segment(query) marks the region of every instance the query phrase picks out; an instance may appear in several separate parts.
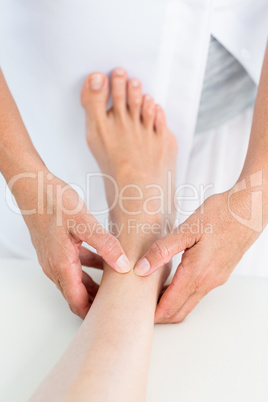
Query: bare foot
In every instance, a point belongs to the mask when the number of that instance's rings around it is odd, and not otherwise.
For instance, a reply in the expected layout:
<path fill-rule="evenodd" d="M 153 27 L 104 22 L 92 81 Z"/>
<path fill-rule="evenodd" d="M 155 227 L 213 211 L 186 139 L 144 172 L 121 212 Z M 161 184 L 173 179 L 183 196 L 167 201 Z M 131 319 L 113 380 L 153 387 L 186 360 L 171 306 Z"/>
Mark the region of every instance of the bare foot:
<path fill-rule="evenodd" d="M 86 113 L 86 128 L 87 142 L 103 173 L 111 175 L 116 181 L 120 189 L 129 184 L 134 184 L 142 190 L 144 199 L 148 199 L 149 193 L 152 197 L 157 195 L 156 185 L 163 190 L 163 197 L 165 199 L 168 171 L 171 178 L 172 192 L 175 185 L 175 174 L 177 151 L 177 143 L 174 136 L 167 126 L 164 112 L 160 106 L 155 104 L 151 96 L 142 94 L 142 84 L 136 77 L 128 80 L 127 73 L 123 68 L 117 68 L 112 72 L 111 83 L 111 91 L 113 102 L 113 107 L 107 111 L 107 103 L 110 93 L 110 87 L 108 77 L 101 73 L 94 73 L 88 76 L 83 86 L 81 94 L 81 101 Z M 168 216 L 170 220 L 174 220 L 174 208 L 168 207 L 166 198 L 158 213 L 162 218 Z M 113 196 L 111 186 L 106 186 L 108 204 L 112 203 Z M 150 207 L 147 202 L 147 207 L 153 210 L 158 202 L 151 202 Z M 128 189 L 128 195 L 134 195 L 134 190 Z M 138 202 L 132 207 L 136 210 Z"/>

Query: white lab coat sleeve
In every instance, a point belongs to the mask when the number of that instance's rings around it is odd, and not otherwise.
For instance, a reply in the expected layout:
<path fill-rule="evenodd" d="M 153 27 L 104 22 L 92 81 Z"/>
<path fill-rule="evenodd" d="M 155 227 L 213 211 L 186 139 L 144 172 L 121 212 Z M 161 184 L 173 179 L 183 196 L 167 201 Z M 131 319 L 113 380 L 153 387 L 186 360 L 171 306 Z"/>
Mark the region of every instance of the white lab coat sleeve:
<path fill-rule="evenodd" d="M 268 29 L 268 4 L 267 0 L 249 0 L 247 1 L 239 1 L 232 4 L 223 6 L 222 4 L 214 6 L 212 21 L 212 35 L 226 47 L 228 51 L 234 55 L 247 71 L 257 85 L 259 82 L 260 76 L 267 39 Z"/>

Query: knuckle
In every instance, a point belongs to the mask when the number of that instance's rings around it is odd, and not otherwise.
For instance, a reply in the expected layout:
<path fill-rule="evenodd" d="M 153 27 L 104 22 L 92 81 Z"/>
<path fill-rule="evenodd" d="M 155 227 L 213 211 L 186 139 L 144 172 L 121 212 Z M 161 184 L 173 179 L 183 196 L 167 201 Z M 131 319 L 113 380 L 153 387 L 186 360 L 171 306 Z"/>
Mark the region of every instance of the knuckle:
<path fill-rule="evenodd" d="M 177 317 L 173 319 L 171 323 L 175 324 L 179 324 L 183 322 L 184 321 L 184 317 Z"/>
<path fill-rule="evenodd" d="M 77 307 L 75 305 L 69 304 L 69 307 L 72 313 L 76 314 L 74 315 L 79 315 L 79 311 Z"/>
<path fill-rule="evenodd" d="M 157 240 L 152 246 L 151 250 L 153 254 L 159 256 L 162 261 L 167 262 L 169 255 L 169 251 L 164 241 L 162 240 Z"/>
<path fill-rule="evenodd" d="M 196 283 L 196 281 L 193 283 L 188 285 L 185 292 L 185 296 L 188 296 L 196 292 L 200 286 L 200 285 Z"/>
<path fill-rule="evenodd" d="M 218 279 L 217 284 L 218 288 L 220 286 L 222 286 L 228 281 L 229 277 L 230 276 L 222 276 L 222 277 Z"/>
<path fill-rule="evenodd" d="M 161 300 L 160 303 L 157 308 L 158 316 L 166 320 L 170 320 L 174 315 L 177 311 L 174 310 L 176 309 L 172 309 L 166 304 L 161 303 Z"/>
<path fill-rule="evenodd" d="M 47 260 L 51 268 L 54 270 L 54 268 L 56 264 L 55 257 L 53 253 L 49 252 L 47 254 Z"/>
<path fill-rule="evenodd" d="M 59 281 L 55 279 L 53 281 L 56 286 L 60 291 L 62 294 L 64 298 L 65 298 L 64 294 L 63 289 Z"/>
<path fill-rule="evenodd" d="M 192 263 L 192 259 L 190 255 L 186 250 L 182 255 L 181 264 L 181 265 L 183 268 L 184 269 L 190 267 Z"/>
<path fill-rule="evenodd" d="M 62 280 L 60 283 L 61 289 L 62 287 L 62 292 L 66 300 L 71 304 L 77 307 L 78 307 L 77 299 L 76 299 L 72 286 L 70 286 L 71 284 L 67 282 Z"/>
<path fill-rule="evenodd" d="M 118 245 L 117 241 L 115 237 L 109 234 L 106 234 L 101 248 L 97 251 L 100 256 L 112 253 L 117 246 Z"/>
<path fill-rule="evenodd" d="M 56 280 L 60 282 L 61 278 L 62 278 L 61 271 L 56 263 L 55 265 L 51 266 L 53 273 L 56 279 Z"/>
<path fill-rule="evenodd" d="M 164 314 L 163 314 L 165 318 L 172 321 L 172 317 L 174 317 L 174 315 L 175 315 L 177 311 L 173 310 L 165 310 Z"/>
<path fill-rule="evenodd" d="M 44 265 L 43 264 L 42 269 L 44 273 L 49 279 L 53 281 L 53 276 L 52 278 L 51 272 L 48 266 L 46 265 Z"/>
<path fill-rule="evenodd" d="M 79 305 L 77 304 L 72 296 L 67 290 L 67 293 L 65 288 L 63 291 L 63 293 L 64 297 L 68 303 L 70 308 L 73 313 L 77 314 L 79 311 Z"/>
<path fill-rule="evenodd" d="M 44 256 L 36 250 L 38 261 L 39 264 L 42 268 L 45 264 Z"/>
<path fill-rule="evenodd" d="M 189 248 L 184 251 L 182 255 L 182 265 L 185 267 L 193 269 L 191 270 L 196 270 L 196 268 L 202 264 L 203 266 L 203 263 L 199 250 L 193 248 Z"/>
<path fill-rule="evenodd" d="M 77 303 L 73 303 L 73 302 L 67 299 L 68 304 L 71 311 L 73 313 L 81 318 L 85 318 L 86 314 L 89 309 L 78 305 Z"/>

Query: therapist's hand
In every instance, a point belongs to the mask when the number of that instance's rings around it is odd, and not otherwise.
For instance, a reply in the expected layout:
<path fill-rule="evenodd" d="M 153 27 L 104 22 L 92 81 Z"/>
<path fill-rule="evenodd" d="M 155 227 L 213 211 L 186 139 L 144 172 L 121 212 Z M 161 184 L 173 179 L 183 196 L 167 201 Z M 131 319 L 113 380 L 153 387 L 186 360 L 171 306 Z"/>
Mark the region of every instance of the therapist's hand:
<path fill-rule="evenodd" d="M 88 275 L 82 270 L 81 261 L 85 265 L 98 268 L 102 268 L 103 259 L 115 270 L 119 272 L 126 272 L 130 270 L 130 265 L 118 240 L 105 230 L 89 212 L 85 204 L 74 189 L 47 171 L 41 172 L 42 180 L 37 181 L 31 178 L 20 178 L 14 185 L 15 191 L 13 191 L 31 235 L 32 242 L 36 250 L 40 264 L 44 272 L 58 287 L 69 304 L 71 311 L 83 318 L 85 317 L 95 296 L 98 287 Z M 80 247 L 83 241 L 97 250 L 98 255 Z"/>
<path fill-rule="evenodd" d="M 243 190 L 239 184 L 229 191 L 209 197 L 186 221 L 161 240 L 156 241 L 140 261 L 136 264 L 135 271 L 138 275 L 147 276 L 171 260 L 175 254 L 184 251 L 181 262 L 178 267 L 171 283 L 163 292 L 155 313 L 155 323 L 181 323 L 205 295 L 216 287 L 225 284 L 231 273 L 246 251 L 258 237 L 262 229 L 262 201 L 261 192 Z"/>

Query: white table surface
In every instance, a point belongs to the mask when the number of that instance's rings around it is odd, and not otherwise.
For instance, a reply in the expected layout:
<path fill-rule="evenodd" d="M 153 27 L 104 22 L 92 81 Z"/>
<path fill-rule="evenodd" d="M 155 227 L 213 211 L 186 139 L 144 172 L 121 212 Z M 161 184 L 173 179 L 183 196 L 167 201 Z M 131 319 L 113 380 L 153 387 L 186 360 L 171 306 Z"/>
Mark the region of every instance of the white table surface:
<path fill-rule="evenodd" d="M 178 325 L 156 326 L 155 330 L 150 371 L 147 402 L 253 402 L 268 402 L 268 278 L 261 278 L 232 276 L 226 285 L 216 289 L 206 296 L 184 322 Z M 0 313 L 1 321 L 0 344 L 0 402 L 25 402 L 36 387 L 59 358 L 81 324 L 81 320 L 69 311 L 66 303 L 57 289 L 44 275 L 37 263 L 30 261 L 1 259 L 0 264 Z M 100 279 L 99 271 L 91 270 L 94 277 Z"/>

